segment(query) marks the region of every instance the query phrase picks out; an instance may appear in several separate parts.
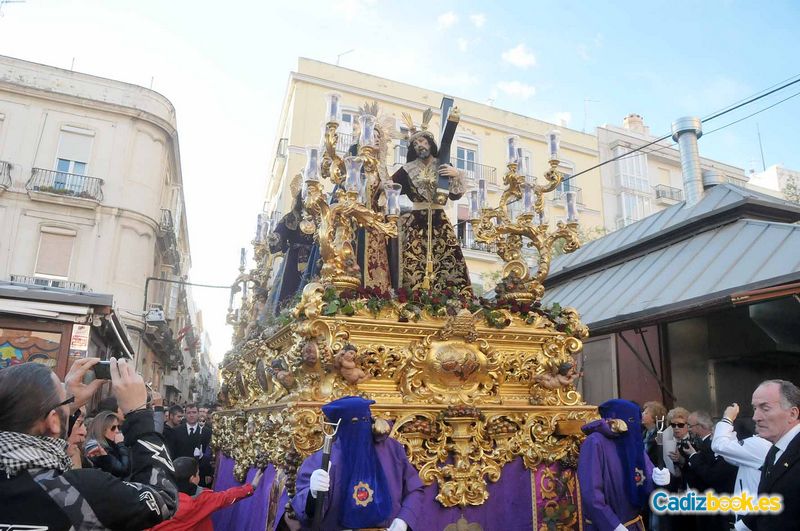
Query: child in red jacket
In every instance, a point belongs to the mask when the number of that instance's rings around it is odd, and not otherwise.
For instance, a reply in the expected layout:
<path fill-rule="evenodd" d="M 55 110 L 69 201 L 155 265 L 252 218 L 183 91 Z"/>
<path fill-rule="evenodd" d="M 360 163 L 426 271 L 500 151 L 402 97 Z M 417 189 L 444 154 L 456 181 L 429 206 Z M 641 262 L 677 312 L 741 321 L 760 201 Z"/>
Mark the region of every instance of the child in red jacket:
<path fill-rule="evenodd" d="M 182 457 L 174 460 L 175 476 L 179 491 L 179 499 L 178 510 L 172 518 L 151 529 L 150 531 L 214 531 L 211 515 L 214 511 L 228 506 L 253 494 L 263 475 L 263 470 L 258 470 L 251 483 L 218 492 L 202 488 L 198 486 L 200 479 L 198 461 L 191 457 Z"/>

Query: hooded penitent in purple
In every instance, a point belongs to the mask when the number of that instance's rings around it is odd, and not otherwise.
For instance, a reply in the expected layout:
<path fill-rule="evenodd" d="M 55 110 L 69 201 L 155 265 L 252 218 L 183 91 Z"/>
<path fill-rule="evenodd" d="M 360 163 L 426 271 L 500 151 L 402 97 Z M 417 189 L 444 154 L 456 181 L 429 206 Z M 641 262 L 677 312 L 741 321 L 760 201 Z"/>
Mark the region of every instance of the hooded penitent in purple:
<path fill-rule="evenodd" d="M 332 530 L 366 527 L 387 528 L 396 517 L 404 520 L 411 529 L 419 529 L 418 517 L 423 496 L 423 485 L 415 468 L 409 463 L 403 445 L 392 439 L 373 440 L 369 404 L 374 403 L 355 397 L 345 397 L 322 407 L 323 411 L 331 422 L 341 419 L 341 424 L 331 451 L 330 480 L 330 490 L 325 500 L 321 529 Z M 313 519 L 315 499 L 310 493 L 309 484 L 311 474 L 321 466 L 322 454 L 320 450 L 306 459 L 298 471 L 295 494 L 292 504 L 304 527 L 309 528 Z M 377 504 L 374 511 L 370 511 L 373 504 Z M 386 509 L 380 508 L 385 503 Z"/>
<path fill-rule="evenodd" d="M 645 452 L 641 436 L 639 407 L 634 403 L 623 400 L 610 400 L 600 406 L 599 410 L 603 419 L 591 422 L 581 428 L 588 436 L 581 446 L 578 464 L 578 476 L 584 514 L 584 529 L 588 531 L 612 531 L 621 524 L 632 530 L 644 530 L 641 520 L 635 521 L 653 489 L 651 477 L 653 466 Z M 622 419 L 627 425 L 627 431 L 617 433 L 610 425 L 610 419 Z"/>

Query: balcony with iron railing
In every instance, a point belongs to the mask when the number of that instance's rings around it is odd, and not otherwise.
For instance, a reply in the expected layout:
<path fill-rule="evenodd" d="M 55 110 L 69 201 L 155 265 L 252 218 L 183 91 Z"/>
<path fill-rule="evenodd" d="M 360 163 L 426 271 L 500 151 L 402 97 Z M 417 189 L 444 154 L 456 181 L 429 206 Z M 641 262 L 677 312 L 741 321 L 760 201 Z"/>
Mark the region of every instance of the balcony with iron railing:
<path fill-rule="evenodd" d="M 566 201 L 566 192 L 576 192 L 576 203 L 581 205 L 585 204 L 584 203 L 582 192 L 582 188 L 575 186 L 571 186 L 563 189 L 555 189 L 553 197 L 554 201 Z"/>
<path fill-rule="evenodd" d="M 655 193 L 656 199 L 661 202 L 672 204 L 683 201 L 683 192 L 681 189 L 660 184 L 653 188 Z"/>
<path fill-rule="evenodd" d="M 454 159 L 453 162 L 456 167 L 464 172 L 468 186 L 475 186 L 481 179 L 485 179 L 488 185 L 498 185 L 496 168 L 486 165 L 463 159 Z"/>
<path fill-rule="evenodd" d="M 350 133 L 344 133 L 338 132 L 338 138 L 336 148 L 337 153 L 341 155 L 347 155 L 352 145 L 356 143 L 357 139 L 354 134 Z"/>
<path fill-rule="evenodd" d="M 11 187 L 12 183 L 11 176 L 10 177 L 11 163 L 4 161 L 0 161 L 0 193 L 1 193 Z"/>
<path fill-rule="evenodd" d="M 469 250 L 480 251 L 488 253 L 497 253 L 497 247 L 495 243 L 490 244 L 478 242 L 475 239 L 474 234 L 469 229 L 465 235 L 459 235 L 459 242 L 462 249 Z"/>
<path fill-rule="evenodd" d="M 64 202 L 78 206 L 93 208 L 103 200 L 102 186 L 105 181 L 94 177 L 38 168 L 32 168 L 31 177 L 27 183 L 26 188 L 31 198 L 46 201 L 59 203 Z"/>
<path fill-rule="evenodd" d="M 17 275 L 11 274 L 11 282 L 36 286 L 58 288 L 73 291 L 78 291 L 83 292 L 87 290 L 86 284 L 72 281 L 46 278 L 26 275 Z"/>

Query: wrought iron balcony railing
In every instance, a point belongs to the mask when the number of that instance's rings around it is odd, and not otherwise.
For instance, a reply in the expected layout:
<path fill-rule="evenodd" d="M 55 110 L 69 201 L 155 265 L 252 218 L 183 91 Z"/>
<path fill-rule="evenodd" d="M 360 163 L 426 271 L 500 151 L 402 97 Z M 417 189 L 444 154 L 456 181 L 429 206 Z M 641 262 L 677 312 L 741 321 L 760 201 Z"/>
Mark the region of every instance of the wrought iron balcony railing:
<path fill-rule="evenodd" d="M 339 132 L 338 137 L 336 148 L 337 153 L 341 155 L 346 155 L 349 151 L 352 145 L 356 143 L 357 139 L 354 134 L 349 133 L 345 133 Z"/>
<path fill-rule="evenodd" d="M 476 184 L 480 179 L 485 179 L 488 184 L 494 185 L 498 185 L 497 176 L 497 171 L 494 167 L 463 159 L 454 159 L 453 162 L 456 167 L 464 171 L 469 184 Z"/>
<path fill-rule="evenodd" d="M 26 190 L 52 194 L 93 200 L 99 202 L 103 200 L 102 185 L 104 181 L 98 178 L 38 168 L 33 168 L 31 177 L 26 185 Z"/>
<path fill-rule="evenodd" d="M 660 184 L 654 187 L 655 194 L 657 199 L 665 199 L 672 200 L 678 202 L 683 201 L 683 192 L 681 189 Z"/>
<path fill-rule="evenodd" d="M 466 236 L 468 237 L 459 237 L 460 243 L 462 249 L 471 250 L 481 251 L 489 253 L 496 253 L 497 249 L 496 244 L 489 244 L 477 242 L 474 239 L 474 237 Z"/>
<path fill-rule="evenodd" d="M 554 192 L 554 200 L 559 201 L 561 200 L 566 201 L 566 192 L 572 191 L 577 192 L 576 198 L 576 202 L 581 205 L 584 204 L 582 193 L 582 188 L 575 186 L 570 186 L 569 188 L 563 189 L 556 189 Z"/>
<path fill-rule="evenodd" d="M 88 290 L 85 283 L 76 282 L 65 280 L 52 279 L 32 276 L 20 275 L 15 275 L 11 274 L 11 282 L 47 287 L 51 287 L 82 292 Z"/>
<path fill-rule="evenodd" d="M 12 183 L 10 175 L 11 163 L 4 161 L 0 161 L 0 188 L 7 189 L 11 187 Z"/>

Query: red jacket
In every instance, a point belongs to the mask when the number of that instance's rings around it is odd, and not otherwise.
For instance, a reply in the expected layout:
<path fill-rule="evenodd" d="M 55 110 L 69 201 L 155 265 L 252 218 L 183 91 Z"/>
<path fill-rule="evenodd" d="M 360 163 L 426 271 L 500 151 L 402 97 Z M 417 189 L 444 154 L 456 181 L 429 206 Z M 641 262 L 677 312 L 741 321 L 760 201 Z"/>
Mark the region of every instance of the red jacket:
<path fill-rule="evenodd" d="M 204 489 L 197 495 L 193 497 L 181 492 L 179 495 L 178 510 L 172 518 L 151 529 L 151 531 L 214 531 L 211 515 L 214 511 L 225 507 L 253 494 L 253 487 L 249 483 L 244 485 L 228 489 L 220 492 Z"/>

